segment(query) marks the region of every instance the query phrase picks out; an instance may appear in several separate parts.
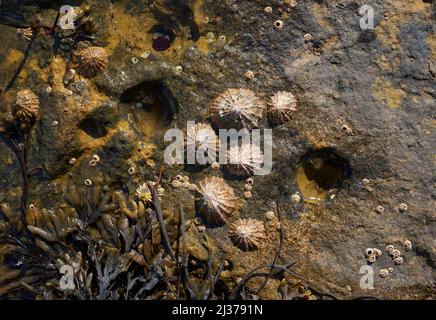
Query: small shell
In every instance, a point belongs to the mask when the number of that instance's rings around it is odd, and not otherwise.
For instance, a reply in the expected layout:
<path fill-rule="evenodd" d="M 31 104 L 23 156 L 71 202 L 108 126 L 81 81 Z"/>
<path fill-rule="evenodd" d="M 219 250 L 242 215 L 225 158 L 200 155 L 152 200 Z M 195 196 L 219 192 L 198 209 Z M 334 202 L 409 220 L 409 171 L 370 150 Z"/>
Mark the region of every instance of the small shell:
<path fill-rule="evenodd" d="M 367 262 L 372 264 L 372 263 L 376 262 L 377 258 L 375 255 L 372 255 L 367 258 Z"/>
<path fill-rule="evenodd" d="M 410 240 L 406 240 L 403 242 L 404 248 L 405 246 L 405 251 L 410 251 L 412 248 L 412 244 Z"/>
<path fill-rule="evenodd" d="M 234 191 L 222 178 L 211 176 L 213 177 L 207 177 L 198 184 L 196 193 L 195 194 L 195 203 L 197 211 L 204 220 L 209 224 L 220 225 L 227 223 L 228 219 L 232 217 L 235 212 L 238 211 L 238 198 L 235 196 Z"/>
<path fill-rule="evenodd" d="M 93 183 L 92 182 L 90 179 L 85 179 L 84 182 L 85 185 L 88 186 L 92 186 Z"/>
<path fill-rule="evenodd" d="M 182 187 L 186 189 L 189 188 L 190 184 L 189 182 L 182 182 Z"/>
<path fill-rule="evenodd" d="M 253 185 L 254 183 L 254 182 L 253 178 L 249 178 L 245 181 L 247 181 L 247 183 Z"/>
<path fill-rule="evenodd" d="M 246 191 L 252 191 L 253 187 L 252 185 L 247 183 L 248 184 L 244 184 L 246 185 L 244 186 Z"/>
<path fill-rule="evenodd" d="M 245 191 L 244 194 L 244 198 L 247 199 L 253 198 L 252 197 L 252 192 L 249 191 Z"/>
<path fill-rule="evenodd" d="M 407 204 L 403 203 L 401 203 L 398 208 L 399 211 L 402 212 L 406 212 L 408 208 Z"/>
<path fill-rule="evenodd" d="M 190 185 L 189 183 L 188 189 L 191 191 L 196 191 L 197 190 L 197 186 L 196 185 L 191 183 Z"/>
<path fill-rule="evenodd" d="M 228 89 L 214 100 L 210 107 L 209 112 L 211 120 L 220 128 L 224 128 L 229 129 L 233 128 L 238 130 L 243 128 L 250 129 L 258 127 L 264 109 L 264 105 L 261 101 L 255 94 L 253 91 L 246 89 Z"/>
<path fill-rule="evenodd" d="M 381 278 L 386 278 L 389 274 L 389 270 L 387 269 L 381 269 L 379 273 L 379 274 Z"/>
<path fill-rule="evenodd" d="M 292 203 L 296 204 L 300 202 L 301 200 L 301 199 L 300 195 L 296 194 L 293 194 L 291 197 L 291 199 Z"/>
<path fill-rule="evenodd" d="M 104 48 L 95 46 L 93 46 L 82 49 L 75 53 L 75 55 L 77 58 L 77 69 L 78 73 L 88 78 L 92 78 L 102 71 L 107 67 L 109 58 Z"/>
<path fill-rule="evenodd" d="M 264 12 L 268 13 L 272 13 L 273 10 L 271 6 L 268 6 L 264 8 Z"/>
<path fill-rule="evenodd" d="M 344 124 L 343 126 L 342 124 L 341 131 L 344 133 L 348 135 L 352 135 L 353 134 L 353 130 L 348 126 Z"/>
<path fill-rule="evenodd" d="M 366 178 L 362 179 L 362 185 L 364 186 L 368 186 L 370 182 L 370 180 Z"/>
<path fill-rule="evenodd" d="M 307 42 L 311 41 L 313 37 L 312 36 L 311 34 L 307 33 L 304 35 L 304 39 L 306 43 Z"/>
<path fill-rule="evenodd" d="M 256 170 L 260 170 L 263 163 L 263 153 L 259 148 L 252 144 L 246 142 L 246 144 L 231 146 L 228 151 L 227 158 L 227 162 L 225 165 L 226 170 L 232 174 L 239 177 L 248 177 L 253 175 Z"/>
<path fill-rule="evenodd" d="M 393 260 L 396 265 L 400 265 L 403 264 L 404 260 L 403 261 L 403 257 L 395 257 L 397 258 L 393 258 L 395 259 Z"/>
<path fill-rule="evenodd" d="M 182 185 L 182 184 L 179 180 L 175 180 L 173 181 L 172 182 L 172 187 L 176 188 L 176 189 L 181 187 Z"/>
<path fill-rule="evenodd" d="M 255 75 L 253 71 L 249 70 L 245 73 L 245 77 L 250 80 L 253 80 L 255 77 Z"/>
<path fill-rule="evenodd" d="M 179 65 L 175 67 L 175 70 L 176 74 L 180 75 L 183 71 L 183 67 L 180 65 Z"/>
<path fill-rule="evenodd" d="M 182 178 L 182 182 L 189 182 L 189 177 L 187 176 L 183 176 Z"/>
<path fill-rule="evenodd" d="M 179 175 L 176 176 L 176 180 L 181 181 L 183 181 L 183 176 L 179 174 Z"/>
<path fill-rule="evenodd" d="M 215 171 L 218 171 L 220 168 L 220 164 L 217 162 L 213 162 L 211 166 L 211 169 Z"/>
<path fill-rule="evenodd" d="M 384 207 L 382 206 L 377 206 L 375 210 L 376 212 L 380 214 L 384 212 Z"/>
<path fill-rule="evenodd" d="M 15 104 L 14 109 L 15 110 L 14 115 L 15 119 L 21 124 L 28 126 L 32 126 L 39 116 L 40 109 L 39 100 L 37 96 L 31 90 L 25 89 L 17 92 Z"/>
<path fill-rule="evenodd" d="M 392 257 L 395 258 L 400 257 L 401 255 L 401 251 L 397 249 L 394 249 L 391 254 Z"/>
<path fill-rule="evenodd" d="M 268 118 L 272 123 L 277 125 L 282 124 L 290 120 L 292 116 L 297 110 L 297 101 L 294 95 L 290 92 L 283 91 L 279 91 L 272 97 L 270 102 L 268 105 Z"/>
<path fill-rule="evenodd" d="M 133 64 L 137 64 L 139 62 L 138 58 L 134 57 L 132 57 L 131 60 Z"/>
<path fill-rule="evenodd" d="M 89 164 L 91 167 L 95 167 L 96 166 L 98 162 L 94 159 L 90 160 Z"/>
<path fill-rule="evenodd" d="M 72 158 L 69 160 L 69 164 L 72 165 L 74 165 L 77 161 L 77 159 L 76 158 Z"/>
<path fill-rule="evenodd" d="M 97 163 L 98 162 L 100 161 L 100 157 L 96 154 L 94 155 L 93 156 L 93 161 L 94 159 Z"/>
<path fill-rule="evenodd" d="M 281 30 L 282 29 L 284 24 L 282 20 L 276 20 L 274 23 L 274 27 L 279 30 Z"/>
<path fill-rule="evenodd" d="M 150 51 L 144 51 L 141 55 L 142 58 L 147 59 L 150 55 L 151 54 Z"/>
<path fill-rule="evenodd" d="M 391 274 L 394 270 L 392 267 L 389 267 L 388 270 Z"/>
<path fill-rule="evenodd" d="M 393 245 L 387 245 L 385 249 L 388 254 L 391 255 L 395 249 Z"/>
<path fill-rule="evenodd" d="M 382 251 L 380 249 L 374 248 L 373 247 L 374 253 L 377 257 L 378 257 L 382 255 Z"/>
<path fill-rule="evenodd" d="M 254 219 L 248 218 L 250 219 L 240 219 L 231 224 L 229 230 L 229 235 L 233 243 L 241 249 L 244 250 L 254 250 L 259 248 L 262 244 L 262 242 L 266 239 L 264 226 L 262 222 Z"/>
<path fill-rule="evenodd" d="M 270 221 L 274 219 L 275 218 L 275 214 L 274 211 L 268 211 L 267 213 L 266 211 L 265 218 L 269 221 Z"/>
<path fill-rule="evenodd" d="M 135 167 L 130 167 L 128 170 L 129 175 L 134 175 L 136 171 Z"/>
<path fill-rule="evenodd" d="M 365 257 L 367 257 L 367 258 L 373 255 L 374 255 L 374 252 L 373 248 L 366 248 L 365 251 Z"/>

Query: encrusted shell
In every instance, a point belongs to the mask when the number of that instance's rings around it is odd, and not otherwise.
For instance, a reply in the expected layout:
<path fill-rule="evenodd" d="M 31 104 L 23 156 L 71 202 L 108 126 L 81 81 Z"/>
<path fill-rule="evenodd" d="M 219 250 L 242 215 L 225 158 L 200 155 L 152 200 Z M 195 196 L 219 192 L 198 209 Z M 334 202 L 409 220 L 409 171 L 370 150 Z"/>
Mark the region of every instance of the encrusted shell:
<path fill-rule="evenodd" d="M 252 176 L 256 169 L 260 169 L 263 163 L 263 154 L 259 147 L 253 144 L 246 143 L 244 144 L 231 146 L 227 154 L 227 162 L 225 165 L 226 170 L 232 174 L 236 176 L 243 177 L 247 177 Z"/>
<path fill-rule="evenodd" d="M 136 190 L 136 194 L 138 198 L 140 201 L 151 202 L 152 200 L 152 195 L 147 183 L 142 183 L 144 184 L 139 185 L 137 189 Z M 158 192 L 159 198 L 163 196 L 165 191 L 161 186 L 158 186 Z M 149 181 L 152 185 L 155 185 L 155 182 Z"/>
<path fill-rule="evenodd" d="M 229 231 L 229 235 L 233 243 L 241 249 L 246 251 L 249 250 L 253 250 L 257 249 L 262 245 L 262 241 L 266 238 L 265 234 L 265 230 L 263 222 L 254 219 L 248 218 L 250 219 L 240 219 L 231 224 Z"/>
<path fill-rule="evenodd" d="M 38 98 L 35 93 L 27 89 L 25 89 L 18 92 L 16 97 L 15 108 L 15 112 L 14 116 L 19 123 L 27 125 L 32 125 L 36 120 L 39 116 L 39 102 Z"/>
<path fill-rule="evenodd" d="M 233 128 L 238 130 L 243 128 L 250 129 L 257 127 L 261 119 L 264 108 L 264 104 L 262 102 L 253 91 L 246 89 L 228 89 L 219 96 L 212 103 L 209 111 L 211 120 L 220 128 L 224 128 L 229 129 Z"/>
<path fill-rule="evenodd" d="M 186 155 L 193 155 L 195 160 L 195 164 L 201 164 L 212 163 L 216 161 L 219 145 L 219 140 L 215 132 L 209 124 L 198 123 L 193 126 L 188 127 L 187 132 L 185 145 Z"/>
<path fill-rule="evenodd" d="M 78 73 L 88 78 L 91 78 L 95 76 L 107 67 L 108 63 L 108 55 L 103 47 L 92 46 L 80 50 L 74 55 L 78 58 L 77 65 L 77 69 Z"/>
<path fill-rule="evenodd" d="M 207 177 L 199 183 L 195 195 L 195 204 L 199 214 L 208 224 L 217 225 L 222 225 L 226 223 L 238 209 L 238 199 L 235 195 L 234 190 L 221 178 L 213 176 L 211 177 Z"/>
<path fill-rule="evenodd" d="M 282 124 L 290 120 L 293 113 L 297 111 L 297 101 L 294 95 L 290 92 L 283 91 L 279 91 L 272 97 L 270 102 L 268 105 L 268 119 L 274 124 Z"/>

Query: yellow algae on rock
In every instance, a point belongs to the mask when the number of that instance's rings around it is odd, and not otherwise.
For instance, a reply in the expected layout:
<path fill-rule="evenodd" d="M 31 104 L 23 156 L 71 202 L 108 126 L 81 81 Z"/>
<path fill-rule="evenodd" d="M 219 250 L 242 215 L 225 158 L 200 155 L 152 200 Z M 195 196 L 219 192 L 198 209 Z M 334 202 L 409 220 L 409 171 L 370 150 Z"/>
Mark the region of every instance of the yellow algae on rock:
<path fill-rule="evenodd" d="M 401 104 L 406 95 L 406 92 L 400 88 L 395 88 L 392 83 L 391 83 L 386 79 L 379 77 L 377 77 L 373 85 L 373 91 L 375 96 L 383 105 L 388 107 L 391 109 L 395 109 L 401 106 Z"/>

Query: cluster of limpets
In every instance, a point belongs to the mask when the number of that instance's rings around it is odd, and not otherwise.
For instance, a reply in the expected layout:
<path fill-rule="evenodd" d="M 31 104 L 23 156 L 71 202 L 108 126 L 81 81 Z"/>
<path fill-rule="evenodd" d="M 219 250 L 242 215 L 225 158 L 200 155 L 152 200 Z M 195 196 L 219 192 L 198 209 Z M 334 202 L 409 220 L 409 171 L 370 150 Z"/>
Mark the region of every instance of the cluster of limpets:
<path fill-rule="evenodd" d="M 180 188 L 189 189 L 190 191 L 194 191 L 197 190 L 197 186 L 189 181 L 189 177 L 188 176 L 184 176 L 179 174 L 175 178 L 171 183 L 172 187 L 176 189 Z"/>

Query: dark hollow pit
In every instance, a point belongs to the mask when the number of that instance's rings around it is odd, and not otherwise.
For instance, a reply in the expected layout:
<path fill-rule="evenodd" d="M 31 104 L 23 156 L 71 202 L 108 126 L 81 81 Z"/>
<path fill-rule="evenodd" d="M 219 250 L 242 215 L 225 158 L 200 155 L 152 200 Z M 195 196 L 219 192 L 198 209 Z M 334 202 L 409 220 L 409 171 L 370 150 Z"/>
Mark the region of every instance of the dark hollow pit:
<path fill-rule="evenodd" d="M 86 118 L 80 122 L 79 127 L 82 130 L 90 136 L 95 139 L 102 138 L 106 136 L 107 135 L 107 131 L 104 125 L 97 120 L 93 118 Z"/>
<path fill-rule="evenodd" d="M 311 151 L 302 157 L 297 167 L 296 182 L 301 193 L 306 201 L 313 202 L 325 201 L 339 189 L 343 186 L 344 181 L 350 177 L 351 171 L 347 161 L 335 153 L 334 149 L 323 149 L 321 150 Z"/>
<path fill-rule="evenodd" d="M 134 105 L 136 108 L 133 114 L 133 120 L 135 127 L 139 130 L 146 136 L 151 136 L 155 133 L 167 128 L 178 111 L 178 102 L 164 82 L 160 81 L 148 81 L 140 84 L 127 90 L 121 95 L 120 100 L 121 104 Z"/>

